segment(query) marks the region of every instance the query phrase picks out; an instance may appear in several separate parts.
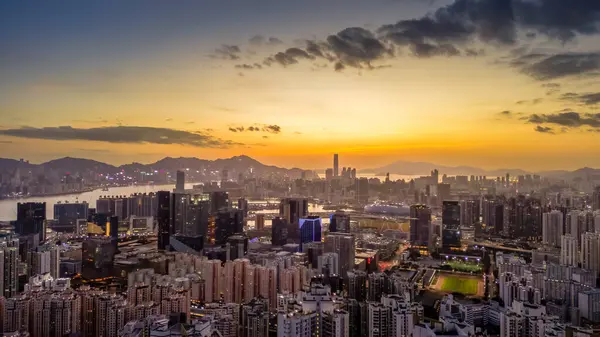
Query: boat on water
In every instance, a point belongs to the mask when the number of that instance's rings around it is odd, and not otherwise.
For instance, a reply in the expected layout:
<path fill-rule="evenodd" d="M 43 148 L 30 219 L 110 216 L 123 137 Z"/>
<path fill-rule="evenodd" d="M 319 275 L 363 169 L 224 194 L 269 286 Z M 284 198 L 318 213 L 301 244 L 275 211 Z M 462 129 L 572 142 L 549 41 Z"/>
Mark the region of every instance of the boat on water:
<path fill-rule="evenodd" d="M 393 216 L 410 216 L 410 207 L 405 204 L 388 203 L 380 202 L 375 203 L 371 204 L 364 207 L 364 212 L 366 213 L 383 214 L 387 214 Z"/>

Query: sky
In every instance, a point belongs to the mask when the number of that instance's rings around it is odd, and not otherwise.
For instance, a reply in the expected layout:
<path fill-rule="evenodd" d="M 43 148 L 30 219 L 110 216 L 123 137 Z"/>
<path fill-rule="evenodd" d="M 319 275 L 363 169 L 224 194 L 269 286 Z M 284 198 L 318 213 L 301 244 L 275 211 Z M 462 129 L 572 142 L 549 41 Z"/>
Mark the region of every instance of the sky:
<path fill-rule="evenodd" d="M 36 163 L 66 156 L 88 158 L 115 164 L 156 161 L 166 156 L 214 159 L 246 154 L 268 164 L 286 167 L 321 168 L 331 166 L 332 153 L 340 153 L 340 165 L 369 169 L 399 160 L 432 162 L 445 165 L 469 165 L 484 168 L 518 168 L 530 170 L 572 169 L 600 166 L 600 1 L 594 0 L 276 0 L 227 0 L 29 1 L 7 0 L 0 2 L 0 158 L 24 158 Z"/>

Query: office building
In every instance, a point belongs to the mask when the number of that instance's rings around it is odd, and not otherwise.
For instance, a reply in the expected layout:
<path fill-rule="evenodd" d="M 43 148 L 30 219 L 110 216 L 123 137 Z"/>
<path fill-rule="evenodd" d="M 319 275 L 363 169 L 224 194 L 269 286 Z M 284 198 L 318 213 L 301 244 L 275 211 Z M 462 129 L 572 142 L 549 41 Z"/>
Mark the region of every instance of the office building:
<path fill-rule="evenodd" d="M 329 231 L 332 232 L 343 232 L 347 233 L 350 232 L 350 216 L 342 211 L 337 211 L 330 216 L 330 220 Z"/>
<path fill-rule="evenodd" d="M 326 168 L 325 175 L 325 179 L 326 181 L 330 181 L 332 180 L 334 176 L 333 173 L 333 169 L 329 168 L 327 170 Z"/>
<path fill-rule="evenodd" d="M 316 216 L 311 216 L 307 218 L 302 218 L 299 220 L 300 234 L 300 246 L 301 252 L 304 244 L 311 242 L 320 242 L 322 235 L 322 221 L 320 217 Z"/>
<path fill-rule="evenodd" d="M 369 183 L 368 179 L 363 177 L 357 180 L 356 181 L 356 201 L 360 204 L 367 204 L 369 200 Z"/>
<path fill-rule="evenodd" d="M 143 217 L 152 217 L 156 216 L 157 202 L 158 202 L 156 193 L 137 193 L 131 195 L 128 199 L 128 216 Z"/>
<path fill-rule="evenodd" d="M 230 249 L 230 259 L 232 260 L 244 258 L 248 252 L 248 237 L 244 234 L 240 232 L 239 234 L 236 234 L 227 238 L 227 243 Z"/>
<path fill-rule="evenodd" d="M 156 193 L 157 205 L 157 210 L 156 215 L 158 231 L 157 239 L 158 249 L 163 250 L 167 249 L 171 235 L 175 233 L 171 220 L 171 193 L 167 191 L 160 191 Z"/>
<path fill-rule="evenodd" d="M 324 251 L 330 253 L 337 253 L 339 258 L 339 272 L 341 277 L 347 278 L 347 272 L 354 270 L 355 252 L 355 238 L 353 234 L 339 233 L 331 233 L 325 237 Z"/>
<path fill-rule="evenodd" d="M 265 216 L 266 215 L 258 213 L 260 214 L 256 214 L 255 221 L 255 229 L 260 230 L 264 229 L 265 221 Z"/>
<path fill-rule="evenodd" d="M 412 205 L 410 208 L 410 241 L 413 246 L 418 246 L 429 247 L 432 243 L 432 234 L 431 213 L 431 209 L 424 205 Z"/>
<path fill-rule="evenodd" d="M 54 218 L 57 222 L 56 230 L 70 232 L 76 232 L 77 220 L 82 219 L 88 219 L 88 213 L 89 205 L 87 202 L 79 203 L 59 203 L 54 204 Z"/>
<path fill-rule="evenodd" d="M 319 257 L 324 254 L 324 242 L 310 242 L 303 245 L 303 251 L 307 256 L 308 263 L 311 268 L 317 268 L 319 261 Z"/>
<path fill-rule="evenodd" d="M 577 239 L 573 236 L 569 234 L 566 234 L 561 237 L 561 249 L 560 264 L 568 266 L 577 266 L 579 261 L 579 255 L 578 244 Z"/>
<path fill-rule="evenodd" d="M 109 225 L 107 229 L 106 235 L 110 238 L 111 242 L 114 247 L 115 251 L 117 249 L 119 236 L 118 229 L 119 231 L 119 217 L 117 216 L 112 216 L 109 221 Z"/>
<path fill-rule="evenodd" d="M 280 201 L 279 216 L 283 219 L 290 225 L 294 225 L 298 226 L 300 219 L 308 216 L 308 200 L 303 198 L 285 198 Z"/>
<path fill-rule="evenodd" d="M 179 171 L 179 169 L 176 173 L 176 183 L 175 192 L 176 192 L 180 193 L 185 191 L 185 174 L 183 171 Z"/>
<path fill-rule="evenodd" d="M 242 233 L 243 231 L 244 222 L 243 211 L 236 209 L 232 209 L 228 210 L 222 210 L 217 213 L 215 220 L 215 244 L 222 245 L 226 244 L 228 238 L 233 235 L 238 233 Z"/>
<path fill-rule="evenodd" d="M 207 196 L 203 194 L 177 193 L 172 193 L 172 223 L 175 233 L 177 233 L 188 236 L 207 236 L 209 221 L 210 203 Z"/>
<path fill-rule="evenodd" d="M 287 221 L 279 217 L 277 217 L 272 220 L 272 233 L 271 237 L 272 245 L 277 246 L 282 246 L 287 244 L 288 236 L 288 225 Z"/>
<path fill-rule="evenodd" d="M 542 230 L 543 238 L 542 242 L 546 245 L 555 247 L 559 247 L 561 243 L 561 237 L 564 233 L 563 232 L 563 213 L 557 210 L 550 211 L 552 212 L 543 213 L 542 222 Z"/>
<path fill-rule="evenodd" d="M 340 275 L 339 270 L 339 254 L 331 252 L 329 253 L 325 253 L 317 257 L 317 269 L 318 273 L 327 276 Z"/>
<path fill-rule="evenodd" d="M 339 158 L 338 154 L 334 154 L 333 161 L 333 175 L 334 177 L 338 177 L 339 175 Z"/>
<path fill-rule="evenodd" d="M 40 241 L 44 241 L 46 237 L 46 203 L 29 202 L 25 203 L 17 203 L 17 219 L 15 223 L 15 233 L 25 236 L 33 234 L 38 236 Z"/>
<path fill-rule="evenodd" d="M 443 201 L 442 208 L 442 246 L 447 249 L 452 248 L 459 248 L 461 245 L 460 224 L 461 214 L 461 209 L 459 201 Z"/>
<path fill-rule="evenodd" d="M 502 202 L 494 200 L 484 199 L 482 205 L 482 224 L 484 225 L 487 232 L 495 234 L 499 234 L 503 232 L 504 216 L 504 206 Z"/>
<path fill-rule="evenodd" d="M 229 202 L 229 196 L 227 192 L 223 191 L 214 191 L 209 193 L 210 207 L 210 211 L 211 215 L 216 215 L 220 211 L 225 209 L 229 209 L 230 205 Z"/>

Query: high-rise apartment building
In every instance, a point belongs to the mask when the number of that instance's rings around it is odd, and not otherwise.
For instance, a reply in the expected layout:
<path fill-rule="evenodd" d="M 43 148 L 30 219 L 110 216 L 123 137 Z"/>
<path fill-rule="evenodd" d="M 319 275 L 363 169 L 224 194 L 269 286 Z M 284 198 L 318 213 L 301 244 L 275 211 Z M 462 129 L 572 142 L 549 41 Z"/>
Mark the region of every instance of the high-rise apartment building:
<path fill-rule="evenodd" d="M 561 243 L 561 237 L 564 233 L 563 232 L 563 213 L 557 210 L 550 211 L 552 212 L 543 213 L 542 222 L 542 230 L 543 238 L 542 242 L 547 245 L 555 247 L 559 247 Z"/>
<path fill-rule="evenodd" d="M 569 234 L 566 234 L 561 237 L 561 251 L 560 262 L 562 265 L 573 266 L 577 266 L 579 261 L 579 256 L 578 243 L 577 238 Z"/>
<path fill-rule="evenodd" d="M 443 201 L 442 208 L 442 243 L 443 247 L 447 248 L 460 247 L 461 243 L 460 227 L 461 211 L 460 203 L 457 201 Z"/>
<path fill-rule="evenodd" d="M 333 161 L 333 175 L 334 177 L 338 177 L 339 175 L 339 158 L 338 154 L 334 154 Z"/>
<path fill-rule="evenodd" d="M 581 267 L 588 270 L 593 271 L 597 277 L 600 272 L 600 233 L 587 232 L 582 234 L 581 243 Z"/>
<path fill-rule="evenodd" d="M 57 247 L 52 245 L 45 245 L 38 247 L 34 250 L 27 253 L 28 259 L 28 273 L 30 277 L 37 275 L 48 274 L 55 279 L 59 277 L 60 253 Z"/>

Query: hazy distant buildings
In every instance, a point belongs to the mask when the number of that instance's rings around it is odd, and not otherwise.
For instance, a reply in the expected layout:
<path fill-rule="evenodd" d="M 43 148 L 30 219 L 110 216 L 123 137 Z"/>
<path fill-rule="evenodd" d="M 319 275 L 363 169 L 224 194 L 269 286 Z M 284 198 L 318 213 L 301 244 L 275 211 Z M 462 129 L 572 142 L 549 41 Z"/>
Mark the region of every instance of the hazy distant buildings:
<path fill-rule="evenodd" d="M 339 175 L 339 158 L 338 154 L 334 154 L 333 161 L 333 175 L 334 177 L 338 177 Z"/>
<path fill-rule="evenodd" d="M 360 204 L 367 204 L 369 200 L 369 183 L 368 179 L 363 177 L 364 178 L 357 179 L 356 182 L 356 201 Z"/>
<path fill-rule="evenodd" d="M 578 243 L 577 239 L 573 236 L 569 234 L 566 234 L 561 236 L 561 247 L 560 264 L 568 266 L 577 266 L 578 264 L 579 251 L 578 250 Z"/>

